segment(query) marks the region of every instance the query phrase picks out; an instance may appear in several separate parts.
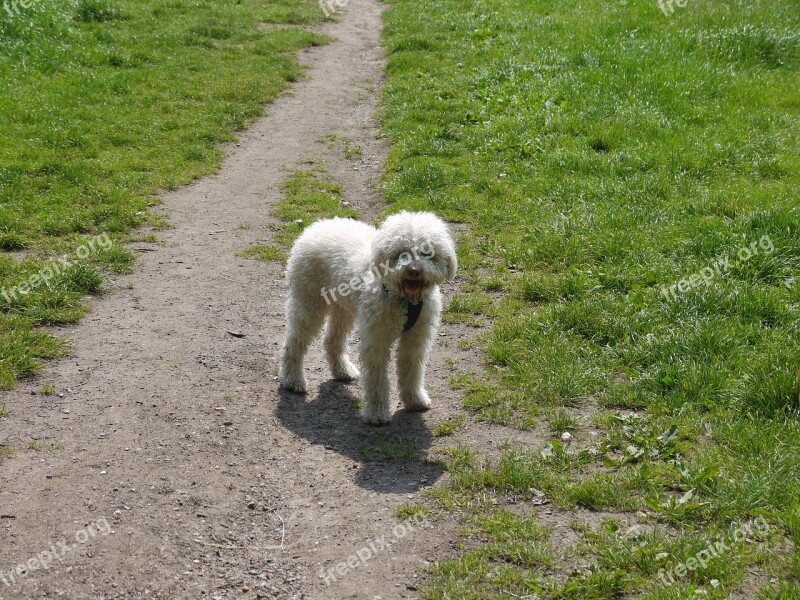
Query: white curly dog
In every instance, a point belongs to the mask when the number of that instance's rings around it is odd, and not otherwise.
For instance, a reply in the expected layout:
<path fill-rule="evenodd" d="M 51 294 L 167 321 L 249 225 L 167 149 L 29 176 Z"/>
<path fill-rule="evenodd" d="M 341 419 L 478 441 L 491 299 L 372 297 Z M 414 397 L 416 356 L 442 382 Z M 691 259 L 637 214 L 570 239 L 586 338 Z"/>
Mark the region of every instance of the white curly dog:
<path fill-rule="evenodd" d="M 457 262 L 454 244 L 446 224 L 433 213 L 402 212 L 389 217 L 379 229 L 354 220 L 337 218 L 320 221 L 308 227 L 294 244 L 287 265 L 289 292 L 287 307 L 288 322 L 281 369 L 281 385 L 292 392 L 307 392 L 307 382 L 304 372 L 304 356 L 328 316 L 324 345 L 333 378 L 348 381 L 359 377 L 359 370 L 346 355 L 347 336 L 356 321 L 360 338 L 360 362 L 364 395 L 364 421 L 375 426 L 391 421 L 390 386 L 388 372 L 391 349 L 397 339 L 396 361 L 400 399 L 406 410 L 419 411 L 430 408 L 430 399 L 424 385 L 425 364 L 440 322 L 441 300 L 439 285 L 456 274 Z"/>

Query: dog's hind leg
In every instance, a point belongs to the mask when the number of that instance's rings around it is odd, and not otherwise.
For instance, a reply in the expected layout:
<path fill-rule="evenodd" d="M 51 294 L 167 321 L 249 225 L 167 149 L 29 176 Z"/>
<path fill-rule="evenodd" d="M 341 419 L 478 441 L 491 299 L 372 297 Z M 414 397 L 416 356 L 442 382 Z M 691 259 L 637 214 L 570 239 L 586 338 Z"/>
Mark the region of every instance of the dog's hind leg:
<path fill-rule="evenodd" d="M 321 328 L 327 311 L 321 298 L 317 301 L 308 302 L 308 298 L 298 300 L 290 291 L 290 296 L 287 306 L 287 332 L 284 344 L 280 378 L 282 387 L 289 390 L 303 393 L 307 392 L 307 382 L 304 372 L 304 358 L 310 344 Z"/>
<path fill-rule="evenodd" d="M 340 306 L 333 305 L 330 309 L 325 333 L 324 346 L 333 377 L 341 381 L 350 381 L 359 377 L 359 370 L 350 360 L 346 354 L 346 347 L 347 337 L 354 323 L 354 315 Z"/>

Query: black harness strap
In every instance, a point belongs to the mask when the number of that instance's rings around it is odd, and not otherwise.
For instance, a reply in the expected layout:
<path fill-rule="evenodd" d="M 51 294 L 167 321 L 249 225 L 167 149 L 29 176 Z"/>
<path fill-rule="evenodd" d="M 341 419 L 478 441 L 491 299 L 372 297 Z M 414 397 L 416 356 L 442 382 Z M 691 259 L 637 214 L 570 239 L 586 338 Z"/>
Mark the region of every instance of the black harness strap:
<path fill-rule="evenodd" d="M 415 304 L 410 304 L 405 300 L 401 306 L 406 313 L 407 319 L 403 329 L 405 331 L 410 330 L 415 324 L 420 316 L 423 304 L 421 300 Z"/>
<path fill-rule="evenodd" d="M 423 305 L 423 301 L 421 300 L 414 304 L 409 303 L 408 300 L 403 299 L 401 302 L 401 308 L 406 315 L 406 321 L 403 328 L 403 331 L 408 331 L 415 325 L 419 318 Z M 389 289 L 384 282 L 383 285 L 383 289 L 386 294 L 389 295 Z"/>

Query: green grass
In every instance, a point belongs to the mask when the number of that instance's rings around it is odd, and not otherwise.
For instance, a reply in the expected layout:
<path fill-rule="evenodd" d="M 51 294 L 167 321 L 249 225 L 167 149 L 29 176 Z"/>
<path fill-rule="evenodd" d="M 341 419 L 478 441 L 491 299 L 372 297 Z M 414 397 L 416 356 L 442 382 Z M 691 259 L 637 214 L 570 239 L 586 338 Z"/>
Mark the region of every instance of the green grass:
<path fill-rule="evenodd" d="M 256 245 L 246 248 L 238 254 L 243 257 L 258 260 L 286 262 L 292 245 L 306 227 L 318 220 L 337 217 L 346 218 L 355 218 L 359 215 L 342 197 L 342 186 L 332 181 L 323 167 L 314 159 L 310 159 L 305 162 L 308 168 L 292 171 L 282 184 L 283 198 L 271 209 L 271 215 L 280 222 L 271 226 L 273 239 L 277 245 Z"/>
<path fill-rule="evenodd" d="M 417 448 L 414 441 L 397 435 L 377 435 L 361 443 L 359 447 L 359 451 L 363 459 L 368 462 L 375 461 L 380 459 L 406 461 L 412 460 L 417 455 Z"/>
<path fill-rule="evenodd" d="M 436 424 L 433 429 L 433 434 L 438 437 L 448 436 L 453 434 L 456 431 L 465 426 L 465 419 L 463 415 L 458 415 L 449 418 Z"/>
<path fill-rule="evenodd" d="M 313 160 L 309 162 L 310 168 L 293 171 L 283 183 L 284 198 L 273 209 L 273 216 L 282 221 L 281 225 L 275 230 L 273 237 L 283 251 L 288 253 L 293 243 L 306 227 L 318 220 L 336 217 L 358 217 L 358 212 L 346 205 L 342 198 L 342 187 L 329 179 L 325 170 Z"/>
<path fill-rule="evenodd" d="M 706 537 L 759 516 L 766 518 L 771 534 L 754 545 L 735 545 L 712 570 L 694 573 L 673 586 L 658 585 L 651 565 L 634 565 L 606 555 L 617 534 L 592 529 L 600 538 L 571 547 L 590 566 L 575 573 L 534 564 L 522 568 L 491 551 L 493 540 L 466 541 L 461 555 L 437 565 L 425 594 L 431 598 L 497 598 L 538 594 L 541 598 L 687 598 L 697 590 L 713 599 L 756 586 L 761 597 L 799 597 L 800 568 L 788 544 L 798 542 L 800 505 L 800 286 L 795 284 L 800 270 L 800 16 L 793 1 L 720 3 L 697 0 L 665 17 L 655 0 L 607 3 L 566 0 L 472 0 L 391 0 L 385 19 L 389 79 L 383 95 L 382 125 L 393 145 L 387 164 L 386 194 L 391 210 L 431 210 L 467 226 L 458 247 L 463 285 L 443 315 L 446 321 L 488 326 L 478 341 L 485 351 L 486 373 L 457 375 L 453 381 L 477 419 L 530 430 L 544 414 L 551 433 L 572 430 L 574 442 L 566 446 L 556 440 L 541 448 L 510 448 L 492 465 L 462 447 L 447 458 L 452 484 L 435 494 L 443 508 L 458 511 L 466 523 L 478 512 L 503 510 L 504 503 L 537 499 L 536 489 L 558 510 L 580 508 L 628 513 L 660 534 L 643 553 L 654 551 L 664 564 L 680 564 Z M 595 437 L 574 411 L 590 415 Z M 515 528 L 530 526 L 531 512 Z"/>
<path fill-rule="evenodd" d="M 288 259 L 286 253 L 277 247 L 270 245 L 255 245 L 245 249 L 239 253 L 241 257 L 264 261 L 273 261 L 284 262 Z"/>
<path fill-rule="evenodd" d="M 578 428 L 578 420 L 570 409 L 563 408 L 559 408 L 549 412 L 546 417 L 551 430 L 554 434 L 561 434 L 573 431 Z"/>
<path fill-rule="evenodd" d="M 64 448 L 63 444 L 57 443 L 50 443 L 46 442 L 32 441 L 27 444 L 27 449 L 36 451 L 51 450 L 60 450 Z"/>
<path fill-rule="evenodd" d="M 424 520 L 428 515 L 428 511 L 423 505 L 417 504 L 403 504 L 396 509 L 396 512 L 399 517 L 404 520 Z"/>
<path fill-rule="evenodd" d="M 0 445 L 0 462 L 5 458 L 11 458 L 14 454 L 14 449 L 10 446 Z M 4 405 L 0 405 L 0 420 L 1 420 L 8 416 L 9 412 L 8 408 Z"/>
<path fill-rule="evenodd" d="M 310 158 L 307 162 L 308 168 L 296 170 L 290 173 L 282 185 L 283 197 L 271 210 L 271 215 L 280 222 L 271 226 L 273 239 L 277 245 L 254 245 L 239 252 L 240 256 L 256 260 L 285 262 L 292 245 L 306 227 L 318 220 L 337 217 L 357 217 L 358 213 L 342 198 L 342 187 L 331 180 L 323 167 L 319 166 L 316 160 Z"/>
<path fill-rule="evenodd" d="M 456 560 L 437 563 L 431 571 L 437 579 L 437 588 L 428 590 L 427 596 L 439 600 L 454 598 L 481 600 L 500 593 L 504 598 L 527 597 L 542 590 L 537 572 L 550 567 L 554 561 L 547 539 L 550 535 L 547 529 L 536 524 L 534 519 L 527 515 L 520 515 L 501 509 L 487 516 L 476 517 L 470 520 L 470 525 L 465 534 L 482 542 L 478 547 L 467 551 Z"/>
<path fill-rule="evenodd" d="M 340 149 L 347 160 L 355 160 L 363 158 L 363 149 L 356 143 L 344 136 L 333 133 L 331 133 L 324 136 L 320 141 L 326 145 L 329 149 Z"/>
<path fill-rule="evenodd" d="M 222 155 L 220 144 L 234 139 L 234 133 L 261 115 L 263 105 L 303 75 L 294 55 L 299 49 L 326 42 L 322 36 L 300 28 L 259 29 L 259 22 L 312 24 L 324 18 L 314 0 L 54 0 L 46 2 L 6 3 L 15 10 L 0 9 L 0 155 L 0 289 L 10 292 L 46 267 L 49 259 L 74 256 L 79 247 L 103 233 L 114 243 L 89 254 L 45 284 L 36 284 L 28 294 L 0 296 L 0 390 L 39 369 L 41 360 L 66 353 L 66 345 L 41 332 L 39 327 L 73 322 L 84 315 L 86 294 L 98 294 L 108 273 L 129 271 L 134 257 L 123 245 L 132 229 L 144 226 L 159 228 L 166 225 L 148 212 L 162 190 L 170 190 L 217 169 Z"/>

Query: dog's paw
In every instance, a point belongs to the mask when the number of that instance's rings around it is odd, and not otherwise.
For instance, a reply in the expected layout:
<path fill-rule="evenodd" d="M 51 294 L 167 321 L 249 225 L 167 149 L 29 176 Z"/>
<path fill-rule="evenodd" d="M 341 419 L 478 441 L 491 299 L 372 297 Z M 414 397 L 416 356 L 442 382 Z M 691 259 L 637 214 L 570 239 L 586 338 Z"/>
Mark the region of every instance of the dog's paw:
<path fill-rule="evenodd" d="M 281 381 L 281 387 L 289 391 L 300 393 L 306 393 L 308 386 L 305 376 L 301 374 L 301 375 L 284 376 Z"/>
<path fill-rule="evenodd" d="M 379 409 L 370 409 L 369 407 L 365 407 L 363 415 L 363 421 L 367 424 L 378 426 L 387 424 L 391 422 L 391 413 L 389 410 Z"/>
<path fill-rule="evenodd" d="M 413 394 L 401 395 L 401 401 L 405 409 L 411 411 L 424 411 L 429 409 L 431 405 L 431 401 L 429 396 L 426 391 L 422 390 Z"/>
<path fill-rule="evenodd" d="M 349 359 L 345 358 L 339 363 L 332 366 L 332 374 L 335 379 L 339 381 L 352 381 L 358 379 L 360 375 L 359 370 Z"/>

